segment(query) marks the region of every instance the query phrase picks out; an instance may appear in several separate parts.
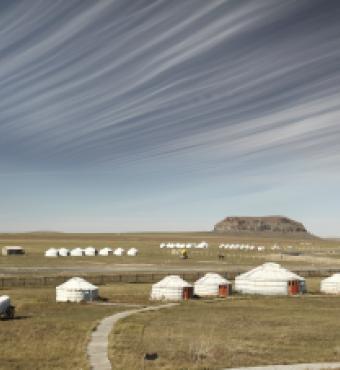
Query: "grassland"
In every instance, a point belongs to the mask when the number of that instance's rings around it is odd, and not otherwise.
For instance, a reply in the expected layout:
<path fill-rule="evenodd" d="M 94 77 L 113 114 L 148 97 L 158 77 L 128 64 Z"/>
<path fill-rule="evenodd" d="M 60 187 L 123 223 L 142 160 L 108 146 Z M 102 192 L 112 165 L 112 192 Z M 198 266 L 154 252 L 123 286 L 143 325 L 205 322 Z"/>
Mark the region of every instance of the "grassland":
<path fill-rule="evenodd" d="M 17 274 L 16 268 L 22 269 L 27 268 L 35 274 L 41 272 L 45 275 L 75 268 L 97 272 L 114 271 L 158 271 L 162 269 L 214 270 L 220 271 L 237 266 L 253 266 L 268 261 L 281 261 L 286 267 L 303 266 L 326 267 L 340 266 L 340 245 L 338 241 L 315 239 L 300 240 L 295 238 L 263 237 L 259 235 L 247 236 L 237 235 L 233 236 L 210 233 L 151 233 L 129 234 L 75 234 L 53 233 L 30 233 L 26 234 L 0 234 L 0 247 L 7 245 L 23 245 L 28 255 L 20 257 L 0 257 L 0 273 L 13 267 L 13 273 Z M 58 248 L 63 247 L 73 248 L 78 246 L 85 247 L 90 245 L 100 248 L 107 246 L 114 248 L 120 246 L 124 248 L 137 247 L 141 253 L 136 257 L 118 257 L 114 256 L 104 257 L 70 257 L 48 258 L 44 257 L 44 252 L 47 248 L 54 247 Z M 181 242 L 199 242 L 203 240 L 207 241 L 210 246 L 208 250 L 189 250 L 189 260 L 183 261 L 169 250 L 160 249 L 159 244 L 166 241 Z M 235 251 L 224 251 L 225 259 L 220 261 L 217 257 L 219 252 L 218 247 L 219 243 L 248 243 L 270 247 L 275 243 L 282 247 L 281 251 L 271 251 L 268 247 L 265 252 Z M 282 255 L 282 251 L 287 251 L 287 245 L 293 245 L 293 250 L 304 254 L 300 256 L 294 256 Z"/>
<path fill-rule="evenodd" d="M 142 359 L 146 352 L 158 352 L 159 358 L 154 362 L 150 361 L 145 365 L 145 369 L 214 369 L 232 366 L 297 362 L 306 361 L 340 361 L 340 297 L 332 297 L 320 296 L 318 292 L 320 279 L 314 278 L 306 280 L 310 294 L 304 297 L 253 297 L 236 295 L 226 300 L 197 300 L 183 303 L 177 307 L 162 311 L 137 314 L 121 321 L 111 335 L 109 351 L 114 369 L 143 369 Z M 149 294 L 151 286 L 147 284 L 115 284 L 100 287 L 100 295 L 108 301 L 119 305 L 113 306 L 86 304 L 55 303 L 55 288 L 17 288 L 1 290 L 0 294 L 9 294 L 16 307 L 17 319 L 12 321 L 0 321 L 0 369 L 89 369 L 85 351 L 91 332 L 101 318 L 129 308 L 126 304 L 150 305 Z"/>
<path fill-rule="evenodd" d="M 91 332 L 101 318 L 126 309 L 128 307 L 118 306 L 103 306 L 88 304 L 55 303 L 55 288 L 20 289 L 0 290 L 0 295 L 8 293 L 16 307 L 16 320 L 0 320 L 0 370 L 23 369 L 39 369 L 43 370 L 54 369 L 89 369 L 85 350 Z M 120 303 L 118 302 L 144 304 L 148 303 L 149 286 L 138 284 L 138 290 L 131 284 L 117 284 L 100 288 L 100 295 L 111 302 Z"/>
<path fill-rule="evenodd" d="M 167 310 L 155 312 L 147 312 L 129 317 L 119 322 L 110 337 L 109 351 L 113 369 L 172 369 L 219 369 L 229 367 L 298 363 L 305 362 L 340 361 L 340 297 L 328 297 L 316 295 L 319 284 L 319 279 L 311 279 L 307 282 L 312 294 L 302 297 L 263 297 L 235 296 L 226 300 L 211 300 L 186 302 L 177 307 Z M 143 361 L 144 354 L 153 352 L 158 353 L 158 359 L 154 361 Z"/>

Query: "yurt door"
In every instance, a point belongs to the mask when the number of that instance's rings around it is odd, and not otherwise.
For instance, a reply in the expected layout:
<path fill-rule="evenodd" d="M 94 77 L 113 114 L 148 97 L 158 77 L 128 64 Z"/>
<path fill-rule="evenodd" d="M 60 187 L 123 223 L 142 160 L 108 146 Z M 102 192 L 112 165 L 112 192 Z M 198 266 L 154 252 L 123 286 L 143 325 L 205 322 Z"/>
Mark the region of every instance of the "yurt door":
<path fill-rule="evenodd" d="M 299 281 L 295 280 L 296 281 L 289 281 L 288 284 L 288 290 L 289 294 L 294 295 L 298 294 L 299 292 Z"/>
<path fill-rule="evenodd" d="M 226 297 L 229 295 L 229 285 L 225 284 L 226 285 L 219 285 L 219 297 L 225 298 Z"/>
<path fill-rule="evenodd" d="M 183 289 L 183 300 L 187 300 L 192 298 L 193 296 L 193 287 L 186 287 L 184 288 Z"/>

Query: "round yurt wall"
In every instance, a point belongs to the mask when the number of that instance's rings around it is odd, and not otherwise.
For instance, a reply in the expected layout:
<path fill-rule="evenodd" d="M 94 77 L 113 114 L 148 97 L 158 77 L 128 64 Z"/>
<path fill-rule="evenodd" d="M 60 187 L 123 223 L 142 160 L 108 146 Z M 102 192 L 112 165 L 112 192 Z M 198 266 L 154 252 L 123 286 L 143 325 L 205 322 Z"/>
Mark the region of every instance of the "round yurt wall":
<path fill-rule="evenodd" d="M 340 274 L 338 273 L 334 274 L 332 276 L 322 280 L 321 283 L 320 290 L 322 293 L 331 294 L 340 294 Z"/>
<path fill-rule="evenodd" d="M 215 273 L 208 273 L 194 283 L 194 294 L 198 296 L 204 297 L 215 296 L 226 296 L 230 293 L 231 282 L 224 278 L 220 275 Z"/>
<path fill-rule="evenodd" d="M 97 300 L 98 296 L 98 288 L 90 283 L 83 279 L 78 277 L 75 277 L 70 279 L 56 288 L 56 302 L 77 302 Z"/>
<path fill-rule="evenodd" d="M 303 293 L 306 289 L 304 278 L 301 277 L 275 263 L 266 263 L 240 275 L 235 278 L 235 290 L 242 293 L 251 294 L 274 295 L 283 295 Z"/>
<path fill-rule="evenodd" d="M 150 298 L 156 300 L 172 300 L 176 301 L 184 299 L 188 299 L 192 297 L 193 293 L 193 286 L 178 276 L 176 275 L 171 275 L 166 277 L 157 283 L 152 286 L 151 294 Z"/>

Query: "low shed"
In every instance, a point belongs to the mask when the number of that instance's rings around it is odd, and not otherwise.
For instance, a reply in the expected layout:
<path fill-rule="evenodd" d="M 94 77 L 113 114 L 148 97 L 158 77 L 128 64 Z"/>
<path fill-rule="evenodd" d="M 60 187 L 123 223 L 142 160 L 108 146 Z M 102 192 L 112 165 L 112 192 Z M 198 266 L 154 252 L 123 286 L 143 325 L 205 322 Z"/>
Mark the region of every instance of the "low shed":
<path fill-rule="evenodd" d="M 24 255 L 25 253 L 25 251 L 23 247 L 19 246 L 6 246 L 2 248 L 2 254 L 3 256 L 18 255 Z"/>

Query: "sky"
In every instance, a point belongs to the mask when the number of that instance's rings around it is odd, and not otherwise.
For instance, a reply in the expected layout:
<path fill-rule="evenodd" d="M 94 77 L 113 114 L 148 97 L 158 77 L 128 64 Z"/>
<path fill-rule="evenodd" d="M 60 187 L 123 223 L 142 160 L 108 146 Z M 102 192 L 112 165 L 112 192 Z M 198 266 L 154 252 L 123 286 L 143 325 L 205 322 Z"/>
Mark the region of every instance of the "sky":
<path fill-rule="evenodd" d="M 227 216 L 284 215 L 303 222 L 312 233 L 323 236 L 340 236 L 340 0 L 257 0 L 109 0 L 0 0 L 0 232 L 43 230 L 98 232 L 210 230 L 216 222 Z"/>

